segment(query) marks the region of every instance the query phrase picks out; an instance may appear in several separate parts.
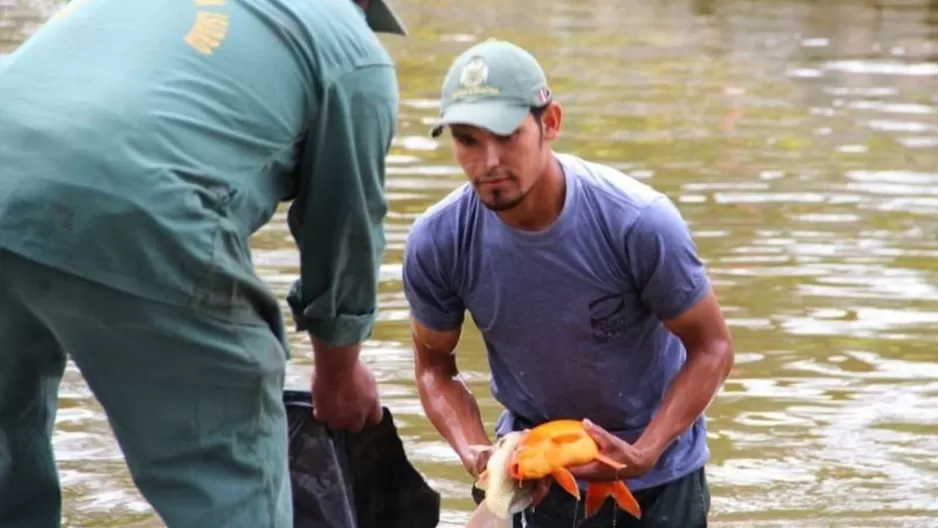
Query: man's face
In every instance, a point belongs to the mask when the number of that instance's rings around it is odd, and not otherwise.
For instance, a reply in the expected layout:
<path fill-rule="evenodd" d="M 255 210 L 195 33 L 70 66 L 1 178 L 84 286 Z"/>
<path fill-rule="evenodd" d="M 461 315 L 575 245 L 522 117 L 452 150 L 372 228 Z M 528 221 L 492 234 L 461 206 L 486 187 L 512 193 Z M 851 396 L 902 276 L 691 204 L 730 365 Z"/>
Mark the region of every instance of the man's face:
<path fill-rule="evenodd" d="M 545 120 L 540 125 L 530 112 L 515 133 L 509 136 L 499 136 L 479 127 L 464 125 L 451 125 L 453 152 L 483 204 L 493 211 L 505 211 L 521 203 L 538 180 L 550 158 L 549 142 L 555 135 Z M 549 108 L 545 116 L 551 113 Z"/>

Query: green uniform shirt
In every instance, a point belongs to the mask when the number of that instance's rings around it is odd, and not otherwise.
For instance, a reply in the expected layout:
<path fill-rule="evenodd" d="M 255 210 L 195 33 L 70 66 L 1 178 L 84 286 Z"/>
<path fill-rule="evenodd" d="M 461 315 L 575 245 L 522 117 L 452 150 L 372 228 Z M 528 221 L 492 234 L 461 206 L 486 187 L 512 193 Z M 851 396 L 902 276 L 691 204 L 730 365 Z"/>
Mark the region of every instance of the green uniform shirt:
<path fill-rule="evenodd" d="M 279 326 L 277 303 L 254 272 L 247 238 L 271 219 L 279 202 L 294 198 L 287 220 L 300 252 L 300 277 L 288 297 L 299 327 L 334 345 L 354 343 L 368 337 L 375 320 L 378 269 L 385 244 L 383 222 L 388 207 L 384 196 L 385 162 L 397 119 L 398 90 L 392 60 L 366 22 L 364 11 L 348 0 L 73 0 L 0 65 L 0 246 L 35 260 L 149 299 L 186 305 L 230 319 L 262 317 Z"/>

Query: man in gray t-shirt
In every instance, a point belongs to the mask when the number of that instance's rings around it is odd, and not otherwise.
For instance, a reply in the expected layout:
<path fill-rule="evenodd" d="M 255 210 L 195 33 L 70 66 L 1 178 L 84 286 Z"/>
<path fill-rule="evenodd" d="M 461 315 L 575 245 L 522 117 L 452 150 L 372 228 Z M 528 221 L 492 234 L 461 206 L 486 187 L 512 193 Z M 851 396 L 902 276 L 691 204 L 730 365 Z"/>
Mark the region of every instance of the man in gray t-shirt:
<path fill-rule="evenodd" d="M 628 466 L 620 474 L 643 508 L 641 520 L 615 511 L 611 500 L 585 526 L 609 526 L 614 514 L 620 526 L 705 527 L 710 499 L 703 469 L 709 457 L 703 413 L 734 365 L 731 337 L 686 223 L 667 196 L 611 168 L 551 150 L 551 144 L 559 135 L 563 115 L 536 60 L 524 50 L 505 41 L 490 40 L 470 48 L 456 59 L 442 85 L 442 118 L 431 134 L 450 129 L 454 154 L 470 180 L 425 212 L 413 225 L 405 248 L 403 280 L 412 315 L 418 389 L 427 417 L 458 454 L 469 473 L 478 475 L 488 454 L 474 446 L 490 444 L 476 402 L 458 376 L 454 353 L 467 309 L 485 341 L 492 374 L 491 390 L 505 409 L 495 429 L 498 436 L 557 418 L 583 419 L 605 453 Z M 529 527 L 571 526 L 573 516 L 584 517 L 573 498 L 555 486 L 535 508 L 522 513 Z M 581 482 L 616 478 L 608 469 L 590 466 L 573 470 Z"/>

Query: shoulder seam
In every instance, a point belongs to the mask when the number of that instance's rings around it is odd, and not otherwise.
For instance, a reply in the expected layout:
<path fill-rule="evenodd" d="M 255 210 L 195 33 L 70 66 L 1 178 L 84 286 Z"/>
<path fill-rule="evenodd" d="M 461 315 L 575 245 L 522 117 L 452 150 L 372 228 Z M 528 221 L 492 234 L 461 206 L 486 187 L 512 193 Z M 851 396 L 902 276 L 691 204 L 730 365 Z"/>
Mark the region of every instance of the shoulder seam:
<path fill-rule="evenodd" d="M 637 207 L 634 201 L 629 200 L 621 193 L 613 192 L 598 185 L 594 185 L 586 179 L 581 179 L 581 184 L 597 192 L 621 205 L 626 205 L 635 207 L 641 213 L 647 208 L 661 199 L 668 197 L 664 193 L 647 185 L 640 181 L 636 180 L 640 184 L 648 186 L 657 196 L 644 205 Z M 630 176 L 609 166 L 608 168 L 616 171 L 624 177 L 634 179 Z M 583 163 L 587 164 L 590 163 L 584 160 Z"/>
<path fill-rule="evenodd" d="M 625 234 L 626 237 L 630 236 L 631 234 L 642 221 L 647 210 L 656 204 L 663 200 L 668 200 L 667 196 L 662 193 L 651 201 L 639 208 L 637 208 L 638 214 L 627 230 Z"/>

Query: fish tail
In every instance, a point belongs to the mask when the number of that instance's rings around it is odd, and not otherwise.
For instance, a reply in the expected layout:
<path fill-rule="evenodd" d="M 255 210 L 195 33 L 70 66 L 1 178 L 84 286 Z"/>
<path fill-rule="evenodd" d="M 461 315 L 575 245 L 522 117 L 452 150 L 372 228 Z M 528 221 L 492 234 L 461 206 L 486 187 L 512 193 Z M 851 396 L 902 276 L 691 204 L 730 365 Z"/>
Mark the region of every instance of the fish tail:
<path fill-rule="evenodd" d="M 590 482 L 586 487 L 585 510 L 585 514 L 586 518 L 590 518 L 598 512 L 607 498 L 613 494 L 612 486 L 608 483 Z"/>
<path fill-rule="evenodd" d="M 616 481 L 612 486 L 612 494 L 618 506 L 629 513 L 634 517 L 640 519 L 642 514 L 641 508 L 638 502 L 632 493 L 622 481 Z"/>
<path fill-rule="evenodd" d="M 641 518 L 641 508 L 636 499 L 624 483 L 620 481 L 614 482 L 592 482 L 587 485 L 586 493 L 585 508 L 586 518 L 592 517 L 599 511 L 608 497 L 612 497 L 619 508 L 626 511 L 636 518 Z"/>

